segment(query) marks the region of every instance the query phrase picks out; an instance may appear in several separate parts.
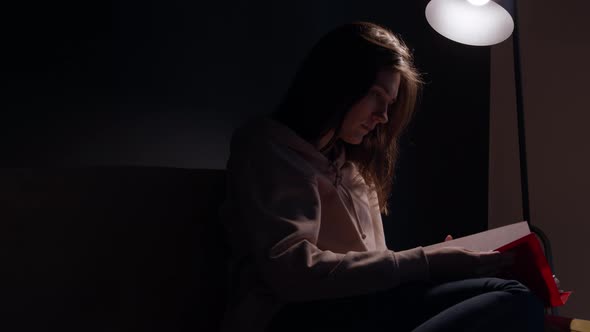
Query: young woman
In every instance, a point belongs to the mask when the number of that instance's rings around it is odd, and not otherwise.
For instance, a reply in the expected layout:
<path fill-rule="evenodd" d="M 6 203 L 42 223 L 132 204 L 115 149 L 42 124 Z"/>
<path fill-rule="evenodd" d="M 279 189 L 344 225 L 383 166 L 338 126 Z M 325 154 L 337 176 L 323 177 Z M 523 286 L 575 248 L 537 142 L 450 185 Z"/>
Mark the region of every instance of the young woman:
<path fill-rule="evenodd" d="M 366 22 L 357 22 L 337 27 L 319 40 L 301 66 L 284 99 L 272 115 L 254 119 L 237 130 L 232 138 L 228 172 L 228 197 L 223 210 L 223 219 L 232 249 L 230 298 L 223 329 L 229 331 L 542 331 L 544 311 L 541 303 L 521 283 L 491 277 L 508 261 L 500 252 L 476 252 L 456 247 L 425 251 L 422 247 L 396 252 L 386 247 L 380 213 L 387 213 L 387 201 L 391 188 L 398 148 L 398 138 L 411 119 L 420 86 L 419 75 L 413 65 L 411 53 L 401 40 L 384 27 Z"/>

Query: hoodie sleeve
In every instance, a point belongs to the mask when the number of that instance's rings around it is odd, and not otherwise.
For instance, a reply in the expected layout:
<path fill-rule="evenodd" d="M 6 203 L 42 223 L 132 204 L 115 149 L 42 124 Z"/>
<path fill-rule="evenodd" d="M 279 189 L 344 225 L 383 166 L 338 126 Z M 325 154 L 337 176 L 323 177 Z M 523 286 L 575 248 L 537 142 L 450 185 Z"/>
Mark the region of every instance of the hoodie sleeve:
<path fill-rule="evenodd" d="M 428 264 L 422 247 L 398 252 L 389 250 L 377 251 L 337 253 L 327 250 L 322 250 L 316 246 L 321 220 L 321 204 L 315 172 L 295 153 L 286 147 L 269 142 L 256 143 L 255 148 L 233 137 L 230 159 L 228 163 L 228 178 L 240 220 L 232 220 L 240 223 L 245 249 L 252 256 L 263 281 L 284 301 L 304 301 L 364 294 L 374 291 L 388 289 L 406 281 L 428 279 Z"/>

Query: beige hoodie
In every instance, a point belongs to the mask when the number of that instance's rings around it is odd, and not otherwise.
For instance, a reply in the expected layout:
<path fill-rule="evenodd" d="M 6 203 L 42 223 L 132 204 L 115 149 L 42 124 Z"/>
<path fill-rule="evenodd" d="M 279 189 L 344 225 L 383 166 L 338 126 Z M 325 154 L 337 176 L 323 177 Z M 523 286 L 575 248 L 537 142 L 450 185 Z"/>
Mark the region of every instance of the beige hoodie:
<path fill-rule="evenodd" d="M 222 219 L 228 234 L 232 248 L 230 298 L 222 329 L 226 331 L 264 331 L 271 318 L 286 301 L 306 301 L 356 295 L 392 288 L 407 281 L 428 279 L 428 264 L 422 247 L 396 252 L 387 249 L 376 193 L 365 184 L 353 163 L 346 161 L 344 152 L 332 163 L 312 145 L 280 123 L 265 116 L 251 121 L 234 132 L 231 143 L 230 156 L 227 166 L 228 182 L 228 197 L 222 208 Z"/>

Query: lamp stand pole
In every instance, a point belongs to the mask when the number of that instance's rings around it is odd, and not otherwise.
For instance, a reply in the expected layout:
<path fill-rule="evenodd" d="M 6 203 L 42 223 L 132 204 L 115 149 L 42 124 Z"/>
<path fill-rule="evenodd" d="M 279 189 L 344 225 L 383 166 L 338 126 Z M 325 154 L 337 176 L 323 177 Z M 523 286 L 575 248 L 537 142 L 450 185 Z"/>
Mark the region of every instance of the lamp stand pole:
<path fill-rule="evenodd" d="M 513 36 L 513 56 L 516 96 L 516 103 L 518 130 L 519 156 L 521 189 L 522 207 L 523 219 L 526 220 L 532 232 L 536 234 L 540 239 L 542 243 L 546 257 L 553 273 L 555 273 L 552 256 L 551 246 L 549 239 L 543 231 L 531 223 L 529 196 L 529 190 L 527 157 L 526 148 L 525 121 L 524 113 L 522 85 L 522 77 L 519 30 L 519 22 L 517 4 L 518 1 L 513 1 L 513 8 L 514 27 Z M 551 307 L 551 313 L 557 316 L 557 308 Z"/>
<path fill-rule="evenodd" d="M 521 64 L 520 45 L 518 16 L 517 1 L 514 1 L 514 22 L 513 41 L 514 69 L 516 96 L 516 106 L 518 122 L 518 136 L 520 163 L 520 171 L 523 219 L 527 221 L 531 226 L 530 213 L 528 183 L 528 170 L 526 148 L 525 121 L 523 109 L 522 76 Z"/>

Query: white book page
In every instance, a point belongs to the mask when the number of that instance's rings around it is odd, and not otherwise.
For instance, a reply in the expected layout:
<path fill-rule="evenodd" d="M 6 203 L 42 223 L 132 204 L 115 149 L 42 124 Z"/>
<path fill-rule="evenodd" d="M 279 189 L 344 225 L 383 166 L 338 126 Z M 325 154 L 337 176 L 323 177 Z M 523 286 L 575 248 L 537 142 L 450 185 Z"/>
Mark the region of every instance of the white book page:
<path fill-rule="evenodd" d="M 459 238 L 444 242 L 439 243 L 424 247 L 425 250 L 435 249 L 445 247 L 463 247 L 467 249 L 478 251 L 487 251 L 494 250 L 502 246 L 529 234 L 530 230 L 526 221 L 520 222 L 504 226 L 478 233 Z"/>

